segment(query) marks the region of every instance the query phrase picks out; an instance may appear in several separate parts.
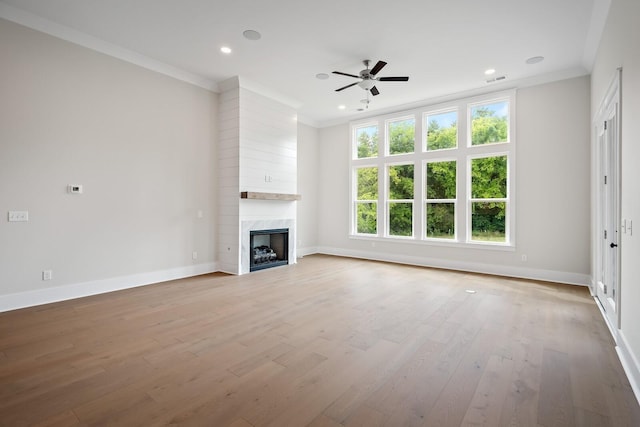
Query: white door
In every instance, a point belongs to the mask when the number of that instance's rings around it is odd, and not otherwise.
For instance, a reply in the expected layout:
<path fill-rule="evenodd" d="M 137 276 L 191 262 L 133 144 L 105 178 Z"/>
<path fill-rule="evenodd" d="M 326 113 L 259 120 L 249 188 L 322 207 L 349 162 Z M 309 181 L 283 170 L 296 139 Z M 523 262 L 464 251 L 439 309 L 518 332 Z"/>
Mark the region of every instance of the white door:
<path fill-rule="evenodd" d="M 598 181 L 598 232 L 597 241 L 598 261 L 596 295 L 613 330 L 617 330 L 619 326 L 619 241 L 619 149 L 620 145 L 618 119 L 619 121 L 619 83 L 614 82 L 609 94 L 605 99 L 596 127 L 598 150 Z"/>

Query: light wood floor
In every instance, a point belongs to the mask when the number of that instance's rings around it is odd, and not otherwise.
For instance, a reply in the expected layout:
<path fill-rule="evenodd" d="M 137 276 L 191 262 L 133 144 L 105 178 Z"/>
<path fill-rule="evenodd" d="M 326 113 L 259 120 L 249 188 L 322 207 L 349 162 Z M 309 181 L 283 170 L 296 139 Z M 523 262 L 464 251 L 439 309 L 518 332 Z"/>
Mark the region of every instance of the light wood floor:
<path fill-rule="evenodd" d="M 277 268 L 239 277 L 215 274 L 0 314 L 0 426 L 144 425 L 229 426 L 448 426 L 471 425 L 502 426 L 640 426 L 640 409 L 615 353 L 611 337 L 594 302 L 585 288 L 323 256 L 305 257 L 295 266 Z"/>

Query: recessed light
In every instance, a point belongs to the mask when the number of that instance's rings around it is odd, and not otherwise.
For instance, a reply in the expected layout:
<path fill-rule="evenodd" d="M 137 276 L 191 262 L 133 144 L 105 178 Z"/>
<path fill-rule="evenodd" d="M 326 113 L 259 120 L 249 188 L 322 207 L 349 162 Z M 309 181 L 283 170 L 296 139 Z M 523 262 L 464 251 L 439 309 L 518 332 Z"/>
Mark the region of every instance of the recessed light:
<path fill-rule="evenodd" d="M 227 47 L 228 46 L 224 46 L 220 48 L 220 51 L 225 54 L 230 54 L 232 52 L 231 48 Z"/>
<path fill-rule="evenodd" d="M 531 57 L 526 60 L 526 64 L 533 65 L 531 64 L 536 64 L 541 62 L 545 59 L 544 58 L 543 56 L 533 56 L 535 57 Z"/>
<path fill-rule="evenodd" d="M 325 73 L 320 73 L 316 74 L 316 76 L 317 79 L 325 80 L 329 78 L 329 75 Z"/>
<path fill-rule="evenodd" d="M 346 106 L 344 105 L 340 105 L 339 104 L 338 109 L 343 110 L 347 109 L 346 108 Z"/>
<path fill-rule="evenodd" d="M 257 31 L 253 30 L 245 30 L 243 33 L 243 35 L 246 39 L 256 41 L 254 40 L 258 40 L 261 38 L 261 34 Z"/>
<path fill-rule="evenodd" d="M 483 73 L 486 75 L 492 75 L 497 71 L 494 69 L 488 69 Z"/>

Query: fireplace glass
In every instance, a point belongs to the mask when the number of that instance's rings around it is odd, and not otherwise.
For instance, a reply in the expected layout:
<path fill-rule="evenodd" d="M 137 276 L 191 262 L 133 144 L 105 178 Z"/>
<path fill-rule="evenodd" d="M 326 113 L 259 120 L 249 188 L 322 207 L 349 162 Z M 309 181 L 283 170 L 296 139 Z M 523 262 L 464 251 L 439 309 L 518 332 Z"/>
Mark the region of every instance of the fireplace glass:
<path fill-rule="evenodd" d="M 250 271 L 254 271 L 288 264 L 288 251 L 289 229 L 273 229 L 269 230 L 254 230 L 250 231 Z"/>

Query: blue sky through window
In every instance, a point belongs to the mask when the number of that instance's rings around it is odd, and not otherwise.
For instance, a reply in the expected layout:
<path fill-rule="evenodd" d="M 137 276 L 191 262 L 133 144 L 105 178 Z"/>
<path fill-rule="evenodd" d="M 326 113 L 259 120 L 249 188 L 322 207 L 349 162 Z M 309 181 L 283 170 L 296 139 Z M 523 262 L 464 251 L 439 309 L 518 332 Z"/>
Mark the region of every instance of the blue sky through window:
<path fill-rule="evenodd" d="M 505 101 L 501 101 L 496 103 L 479 105 L 472 107 L 471 111 L 472 117 L 473 117 L 478 109 L 485 109 L 493 112 L 494 117 L 508 117 L 509 102 Z"/>
<path fill-rule="evenodd" d="M 437 122 L 440 129 L 448 128 L 455 122 L 457 122 L 457 111 L 451 111 L 449 112 L 439 113 L 427 116 L 427 124 L 433 121 Z"/>

